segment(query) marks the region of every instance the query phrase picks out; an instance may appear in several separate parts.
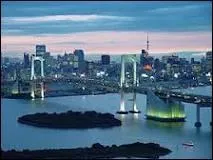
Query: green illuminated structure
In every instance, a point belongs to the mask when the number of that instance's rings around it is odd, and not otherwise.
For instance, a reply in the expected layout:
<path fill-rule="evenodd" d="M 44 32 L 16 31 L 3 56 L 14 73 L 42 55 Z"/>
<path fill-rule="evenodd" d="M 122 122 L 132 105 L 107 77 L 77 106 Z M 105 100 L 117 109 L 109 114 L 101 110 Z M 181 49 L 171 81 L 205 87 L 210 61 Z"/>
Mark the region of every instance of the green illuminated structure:
<path fill-rule="evenodd" d="M 147 119 L 151 119 L 153 120 L 160 121 L 177 122 L 184 121 L 186 116 L 185 115 L 184 106 L 180 102 L 176 102 L 169 100 L 163 100 L 158 97 L 153 93 L 150 90 L 147 95 L 147 102 L 146 115 Z"/>

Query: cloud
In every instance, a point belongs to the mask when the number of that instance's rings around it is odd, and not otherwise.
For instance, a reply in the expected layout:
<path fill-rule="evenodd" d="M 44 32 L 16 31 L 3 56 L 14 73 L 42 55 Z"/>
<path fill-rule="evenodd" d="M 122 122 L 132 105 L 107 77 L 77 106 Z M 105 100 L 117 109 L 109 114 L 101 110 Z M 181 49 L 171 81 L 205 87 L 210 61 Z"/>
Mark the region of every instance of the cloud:
<path fill-rule="evenodd" d="M 75 33 L 69 34 L 45 34 L 41 35 L 21 36 L 1 36 L 1 44 L 2 52 L 7 53 L 7 52 L 22 53 L 26 52 L 33 53 L 35 50 L 35 44 L 46 44 L 48 50 L 52 53 L 64 53 L 65 50 L 71 52 L 75 49 L 80 48 L 84 50 L 86 54 L 95 53 L 103 54 L 106 53 L 110 54 L 125 53 L 140 53 L 141 49 L 146 48 L 146 32 L 138 31 L 98 31 L 94 32 Z M 150 45 L 150 49 L 151 53 L 162 53 L 166 52 L 187 51 L 204 51 L 211 50 L 212 46 L 212 32 L 153 32 L 149 33 Z"/>
<path fill-rule="evenodd" d="M 45 22 L 65 21 L 78 22 L 92 22 L 100 20 L 116 20 L 129 21 L 135 19 L 132 17 L 118 16 L 100 15 L 90 14 L 92 15 L 54 15 L 46 16 L 28 17 L 3 17 L 2 20 L 3 23 L 8 24 L 14 23 L 19 24 L 40 23 Z"/>
<path fill-rule="evenodd" d="M 184 11 L 189 12 L 191 10 L 199 9 L 200 8 L 204 6 L 205 5 L 186 5 L 186 6 L 170 7 L 156 8 L 157 9 L 148 10 L 147 13 L 163 14 L 174 13 L 180 12 L 182 15 L 182 12 L 186 12 Z"/>
<path fill-rule="evenodd" d="M 3 29 L 2 28 L 1 33 L 13 33 L 11 34 L 18 33 L 22 33 L 22 30 L 20 29 Z"/>

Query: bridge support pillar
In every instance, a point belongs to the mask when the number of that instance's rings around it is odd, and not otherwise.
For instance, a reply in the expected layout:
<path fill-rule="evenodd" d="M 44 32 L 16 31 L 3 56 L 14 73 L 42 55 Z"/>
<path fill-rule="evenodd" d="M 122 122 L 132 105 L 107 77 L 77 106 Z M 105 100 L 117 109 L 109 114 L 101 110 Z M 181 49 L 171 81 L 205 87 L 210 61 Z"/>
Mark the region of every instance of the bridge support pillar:
<path fill-rule="evenodd" d="M 34 82 L 32 82 L 31 87 L 31 98 L 34 99 L 35 97 L 35 93 Z"/>
<path fill-rule="evenodd" d="M 121 93 L 120 106 L 120 110 L 116 112 L 119 114 L 126 114 L 129 112 L 125 111 L 125 106 L 124 97 L 124 93 L 123 89 L 121 89 Z"/>
<path fill-rule="evenodd" d="M 44 96 L 44 82 L 41 82 L 41 97 L 43 100 Z"/>
<path fill-rule="evenodd" d="M 136 98 L 136 91 L 134 91 L 133 96 L 133 110 L 129 111 L 131 113 L 142 113 L 137 109 Z"/>
<path fill-rule="evenodd" d="M 34 62 L 34 56 L 32 56 L 31 69 L 31 80 L 36 79 L 35 75 Z"/>
<path fill-rule="evenodd" d="M 201 127 L 200 116 L 200 107 L 201 106 L 197 105 L 196 118 L 195 127 Z"/>

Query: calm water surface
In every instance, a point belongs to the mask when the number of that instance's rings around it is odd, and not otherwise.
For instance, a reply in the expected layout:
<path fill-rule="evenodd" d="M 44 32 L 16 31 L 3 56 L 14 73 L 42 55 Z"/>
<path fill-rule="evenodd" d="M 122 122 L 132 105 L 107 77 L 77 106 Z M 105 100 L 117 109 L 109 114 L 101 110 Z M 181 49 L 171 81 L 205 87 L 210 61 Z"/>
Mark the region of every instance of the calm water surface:
<path fill-rule="evenodd" d="M 209 123 L 211 120 L 211 108 L 205 108 L 201 109 L 201 118 L 202 126 L 199 130 L 193 126 L 196 120 L 196 108 L 194 104 L 183 103 L 185 107 L 185 112 L 187 117 L 186 122 L 180 123 L 165 123 L 146 120 L 144 116 L 146 109 L 146 95 L 138 94 L 137 97 L 137 104 L 142 113 L 138 115 L 129 114 L 127 115 L 118 115 L 114 113 L 119 109 L 120 101 L 120 94 L 107 94 L 105 95 L 72 96 L 66 97 L 57 97 L 47 98 L 43 100 L 38 99 L 33 101 L 29 100 L 20 100 L 2 99 L 1 104 L 1 146 L 4 150 L 13 149 L 19 150 L 28 149 L 66 148 L 88 147 L 97 142 L 106 145 L 110 145 L 114 144 L 118 145 L 137 142 L 156 142 L 172 150 L 172 153 L 161 158 L 212 158 L 212 129 Z M 25 114 L 40 112 L 63 112 L 68 110 L 79 111 L 95 110 L 99 112 L 108 112 L 113 114 L 122 121 L 122 126 L 109 129 L 82 129 L 84 130 L 66 129 L 62 130 L 56 129 L 52 129 L 38 128 L 17 123 L 17 118 Z M 209 87 L 201 87 L 193 89 L 193 93 L 205 93 L 205 95 L 210 95 L 212 87 L 208 86 Z M 126 104 L 126 109 L 129 110 L 132 108 L 132 101 L 127 100 L 132 97 L 132 94 L 125 94 Z M 193 148 L 181 146 L 183 142 L 188 142 L 193 140 L 194 146 Z M 189 89 L 185 91 L 191 91 Z"/>

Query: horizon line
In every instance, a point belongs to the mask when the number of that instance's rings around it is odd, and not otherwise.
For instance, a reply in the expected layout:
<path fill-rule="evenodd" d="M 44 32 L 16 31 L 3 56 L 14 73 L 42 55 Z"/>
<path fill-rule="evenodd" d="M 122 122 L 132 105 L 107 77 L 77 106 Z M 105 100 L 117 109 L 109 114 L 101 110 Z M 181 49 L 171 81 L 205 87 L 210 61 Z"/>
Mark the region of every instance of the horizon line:
<path fill-rule="evenodd" d="M 211 51 L 212 51 L 212 49 L 210 50 L 211 49 L 204 51 L 188 51 L 184 50 L 180 51 L 168 52 L 160 52 L 156 53 L 158 52 L 150 53 L 149 51 L 149 54 L 150 56 L 155 55 L 155 56 L 158 55 L 163 55 L 166 54 L 164 55 L 172 54 L 170 55 L 177 53 L 187 53 L 185 54 L 192 52 L 190 53 L 194 52 L 192 53 L 198 53 L 202 52 L 205 53 Z M 114 56 L 133 54 L 139 55 L 142 53 L 112 53 L 114 54 L 110 53 L 112 54 L 108 53 L 87 53 L 89 52 L 83 54 L 86 56 L 98 56 L 107 55 Z M 24 52 L 20 55 L 20 54 L 16 56 L 8 54 L 5 56 L 6 53 L 2 53 L 1 51 L 1 56 L 2 58 L 6 57 L 11 58 L 21 58 L 22 55 L 24 55 L 24 53 L 26 53 L 30 55 L 33 55 L 27 52 Z M 50 55 L 54 57 L 60 55 L 64 55 L 65 53 L 70 54 L 70 53 L 73 54 L 73 52 L 69 52 L 59 53 L 61 54 L 56 53 L 51 54 L 51 53 L 50 51 Z"/>

